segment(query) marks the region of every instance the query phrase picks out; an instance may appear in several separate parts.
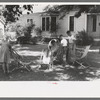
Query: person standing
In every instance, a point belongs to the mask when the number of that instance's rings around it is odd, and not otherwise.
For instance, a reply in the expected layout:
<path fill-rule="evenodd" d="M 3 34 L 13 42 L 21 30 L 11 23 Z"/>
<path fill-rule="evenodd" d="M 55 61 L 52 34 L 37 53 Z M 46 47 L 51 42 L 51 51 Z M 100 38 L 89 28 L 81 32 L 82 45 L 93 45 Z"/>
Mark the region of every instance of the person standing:
<path fill-rule="evenodd" d="M 8 74 L 9 72 L 9 68 L 10 58 L 11 50 L 11 46 L 9 42 L 9 37 L 8 36 L 4 36 L 2 42 L 0 50 L 0 63 L 1 63 L 3 68 L 4 74 Z"/>
<path fill-rule="evenodd" d="M 60 35 L 61 43 L 60 41 L 63 51 L 63 56 L 65 59 L 66 62 L 67 60 L 67 48 L 68 44 L 67 40 L 62 36 L 64 35 Z"/>
<path fill-rule="evenodd" d="M 70 63 L 71 61 L 71 59 L 74 55 L 75 57 L 75 41 L 76 39 L 74 35 L 71 35 L 73 34 L 69 31 L 66 32 L 68 36 L 67 38 L 68 40 L 68 58 L 67 58 Z"/>

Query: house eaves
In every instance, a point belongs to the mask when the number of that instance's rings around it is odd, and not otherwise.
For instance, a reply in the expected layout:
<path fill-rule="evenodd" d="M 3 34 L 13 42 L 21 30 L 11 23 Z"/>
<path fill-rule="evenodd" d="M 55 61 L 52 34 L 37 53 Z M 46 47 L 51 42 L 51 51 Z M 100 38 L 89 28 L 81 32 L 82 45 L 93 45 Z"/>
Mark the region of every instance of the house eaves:
<path fill-rule="evenodd" d="M 45 12 L 41 13 L 41 16 L 59 16 L 59 13 L 51 12 Z"/>

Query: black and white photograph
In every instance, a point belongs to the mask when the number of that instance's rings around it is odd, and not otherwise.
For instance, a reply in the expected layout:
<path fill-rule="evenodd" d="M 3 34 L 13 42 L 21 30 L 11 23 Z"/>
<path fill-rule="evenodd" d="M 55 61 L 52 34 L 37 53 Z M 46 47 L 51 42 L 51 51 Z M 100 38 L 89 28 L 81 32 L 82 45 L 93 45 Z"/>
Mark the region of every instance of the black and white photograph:
<path fill-rule="evenodd" d="M 51 3 L 53 4 L 47 3 L 31 3 L 29 4 L 25 3 L 6 4 L 8 3 L 2 4 L 1 2 L 0 7 L 0 81 L 95 81 L 100 80 L 100 5 L 94 4 L 71 4 Z"/>

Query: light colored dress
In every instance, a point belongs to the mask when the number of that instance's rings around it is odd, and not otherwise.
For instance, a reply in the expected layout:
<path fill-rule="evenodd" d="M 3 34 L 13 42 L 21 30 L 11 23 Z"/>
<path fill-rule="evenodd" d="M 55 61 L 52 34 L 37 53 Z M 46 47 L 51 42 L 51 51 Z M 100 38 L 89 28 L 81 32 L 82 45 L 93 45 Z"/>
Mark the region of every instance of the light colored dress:
<path fill-rule="evenodd" d="M 45 64 L 50 64 L 51 60 L 51 52 L 47 50 L 46 50 L 42 52 L 43 60 L 42 58 L 42 63 Z M 48 53 L 48 54 L 47 55 L 47 53 Z"/>
<path fill-rule="evenodd" d="M 8 42 L 4 41 L 3 41 L 1 46 L 0 49 L 0 63 L 10 63 L 10 44 Z"/>

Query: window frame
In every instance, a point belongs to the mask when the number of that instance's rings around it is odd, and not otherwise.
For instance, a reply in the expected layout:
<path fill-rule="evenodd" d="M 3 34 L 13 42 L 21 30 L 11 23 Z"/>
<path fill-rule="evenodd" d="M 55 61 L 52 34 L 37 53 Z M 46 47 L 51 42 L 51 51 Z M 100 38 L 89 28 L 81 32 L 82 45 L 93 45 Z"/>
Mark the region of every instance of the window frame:
<path fill-rule="evenodd" d="M 75 21 L 75 17 L 73 16 L 69 16 L 69 29 L 70 31 L 74 31 L 75 25 L 74 26 Z M 71 18 L 73 18 L 73 28 L 71 28 Z"/>
<path fill-rule="evenodd" d="M 96 32 L 97 24 L 97 16 L 95 15 L 93 15 L 93 22 L 92 31 L 95 32 Z"/>
<path fill-rule="evenodd" d="M 50 31 L 50 16 L 43 16 L 42 19 L 42 31 Z M 43 26 L 43 23 L 43 17 L 45 21 Z M 47 24 L 47 17 L 48 19 L 48 27 Z M 44 30 L 43 28 L 44 26 Z"/>

